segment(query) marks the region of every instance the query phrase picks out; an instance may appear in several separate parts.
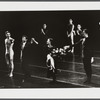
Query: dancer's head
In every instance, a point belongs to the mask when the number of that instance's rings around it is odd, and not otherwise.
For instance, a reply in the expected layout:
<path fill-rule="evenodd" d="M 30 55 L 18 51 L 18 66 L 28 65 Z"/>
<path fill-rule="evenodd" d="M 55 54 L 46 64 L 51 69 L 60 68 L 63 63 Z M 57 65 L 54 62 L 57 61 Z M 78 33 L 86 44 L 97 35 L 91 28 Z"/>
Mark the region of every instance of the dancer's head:
<path fill-rule="evenodd" d="M 47 27 L 47 25 L 45 24 L 43 24 L 43 28 L 46 29 Z"/>
<path fill-rule="evenodd" d="M 79 23 L 77 26 L 77 29 L 81 30 L 79 29 L 81 29 L 81 25 Z"/>
<path fill-rule="evenodd" d="M 48 38 L 47 41 L 48 46 L 50 44 L 51 44 L 53 39 L 52 38 Z"/>
<path fill-rule="evenodd" d="M 22 38 L 22 42 L 27 42 L 27 40 L 28 40 L 26 35 L 23 35 Z"/>
<path fill-rule="evenodd" d="M 5 34 L 8 39 L 11 35 L 9 31 L 6 31 Z"/>
<path fill-rule="evenodd" d="M 69 23 L 72 24 L 73 22 L 73 20 L 71 19 L 69 19 Z"/>

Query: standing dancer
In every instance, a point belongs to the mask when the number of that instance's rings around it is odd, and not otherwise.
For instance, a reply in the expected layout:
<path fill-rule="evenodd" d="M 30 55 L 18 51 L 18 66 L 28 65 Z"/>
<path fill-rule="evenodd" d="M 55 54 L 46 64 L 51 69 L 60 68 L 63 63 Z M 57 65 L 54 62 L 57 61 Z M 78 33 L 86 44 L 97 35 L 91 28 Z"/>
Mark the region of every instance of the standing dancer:
<path fill-rule="evenodd" d="M 41 31 L 43 35 L 47 35 L 48 30 L 47 29 L 47 25 L 45 24 L 43 24 L 43 28 L 41 28 Z"/>
<path fill-rule="evenodd" d="M 67 29 L 67 36 L 70 37 L 71 41 L 72 46 L 74 43 L 74 36 L 75 34 L 73 21 L 72 19 L 69 19 L 69 23 Z M 71 52 L 73 53 L 74 52 L 74 48 L 73 46 Z"/>
<path fill-rule="evenodd" d="M 87 37 L 88 39 L 88 34 L 86 34 L 87 29 L 83 29 L 82 31 L 81 26 L 79 23 L 77 26 L 77 32 L 76 30 L 77 34 L 81 37 L 79 38 L 82 39 L 82 47 L 85 41 Z"/>
<path fill-rule="evenodd" d="M 5 42 L 5 57 L 7 65 L 9 69 L 9 77 L 12 77 L 13 75 L 14 65 L 13 61 L 14 57 L 13 44 L 14 46 L 14 40 L 15 39 L 11 38 L 11 35 L 9 31 L 6 31 L 5 33 L 6 37 Z"/>
<path fill-rule="evenodd" d="M 78 36 L 77 35 L 78 41 L 81 39 L 83 40 L 79 43 L 78 47 L 79 46 L 81 48 L 79 48 L 81 56 L 83 56 L 83 48 L 84 44 L 83 46 L 85 39 L 83 36 L 84 30 L 80 29 L 82 28 L 80 24 L 78 24 L 77 27 L 76 33 Z"/>
<path fill-rule="evenodd" d="M 47 45 L 46 44 L 48 38 L 47 34 L 48 36 L 48 33 L 47 24 L 43 24 L 43 27 L 41 29 L 42 37 L 41 35 L 42 39 L 43 45 Z"/>
<path fill-rule="evenodd" d="M 34 39 L 36 38 L 31 38 L 31 41 L 30 42 L 26 42 L 28 41 L 27 36 L 23 36 L 22 39 L 22 44 L 21 48 L 22 46 L 21 50 L 22 54 L 21 52 L 21 61 L 22 65 L 21 68 L 22 66 L 22 71 L 24 75 L 24 79 L 21 81 L 24 82 L 25 80 L 26 79 L 31 77 L 30 72 L 28 68 L 29 64 L 31 60 L 32 53 L 33 51 L 32 50 L 33 46 L 32 45 L 33 43 L 38 44 L 38 42 Z"/>
<path fill-rule="evenodd" d="M 83 46 L 84 44 L 83 49 L 83 59 L 84 69 L 86 73 L 86 75 L 87 77 L 85 82 L 83 83 L 91 83 L 92 70 L 91 65 L 92 52 L 88 44 L 88 32 L 87 34 L 86 30 L 84 30 L 82 35 L 83 37 Z"/>
<path fill-rule="evenodd" d="M 78 35 L 78 37 L 79 35 L 81 40 L 82 38 L 81 46 L 81 50 L 82 58 L 84 56 L 83 53 L 84 43 L 86 39 L 87 37 L 88 39 L 88 34 L 86 34 L 87 29 L 83 29 L 82 31 L 81 26 L 79 23 L 77 26 L 77 31 L 76 31 Z M 91 62 L 92 64 L 94 61 L 94 57 L 92 55 Z"/>
<path fill-rule="evenodd" d="M 25 36 L 22 36 L 21 50 L 20 58 L 21 62 L 21 68 L 24 75 L 24 77 L 22 81 L 23 83 L 27 77 L 30 77 L 29 71 L 27 70 L 28 64 L 28 53 L 29 55 L 28 51 L 27 47 L 28 49 L 28 44 L 30 44 L 26 41 L 28 41 L 27 36 L 23 35 Z"/>
<path fill-rule="evenodd" d="M 27 43 L 27 39 L 28 41 L 27 36 L 23 35 L 22 38 L 21 48 L 20 59 L 22 63 L 22 61 L 23 51 Z"/>

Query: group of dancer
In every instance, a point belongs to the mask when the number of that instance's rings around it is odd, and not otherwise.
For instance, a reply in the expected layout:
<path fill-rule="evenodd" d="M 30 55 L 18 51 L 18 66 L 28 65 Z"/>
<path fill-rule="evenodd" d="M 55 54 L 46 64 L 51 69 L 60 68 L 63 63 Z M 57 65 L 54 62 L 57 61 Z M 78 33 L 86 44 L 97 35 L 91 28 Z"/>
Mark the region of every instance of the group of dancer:
<path fill-rule="evenodd" d="M 48 70 L 48 74 L 47 74 L 49 78 L 51 76 L 52 77 L 54 82 L 56 81 L 56 72 L 57 74 L 56 60 L 55 55 L 58 56 L 60 55 L 58 54 L 63 55 L 61 54 L 66 55 L 68 53 L 72 53 L 73 55 L 74 51 L 74 49 L 78 44 L 78 46 L 80 45 L 81 52 L 81 56 L 83 60 L 84 69 L 86 73 L 86 77 L 87 76 L 85 81 L 83 82 L 86 83 L 91 83 L 91 79 L 92 73 L 91 63 L 95 62 L 94 61 L 93 55 L 93 51 L 91 49 L 88 44 L 88 39 L 89 37 L 87 29 L 83 29 L 82 31 L 82 27 L 79 23 L 77 26 L 77 28 L 75 31 L 75 25 L 74 27 L 73 20 L 71 19 L 69 19 L 69 23 L 67 27 L 67 37 L 70 38 L 70 43 L 71 41 L 70 45 L 63 46 L 63 48 L 55 48 L 52 44 L 52 39 L 49 38 L 47 42 L 49 44 L 48 46 L 49 52 L 47 56 L 47 62 Z M 77 39 L 79 40 L 75 42 L 75 36 L 76 36 L 80 37 Z"/>
<path fill-rule="evenodd" d="M 43 24 L 43 27 L 41 29 L 41 33 L 43 38 L 41 39 L 43 39 L 42 43 L 44 40 L 44 45 L 46 46 L 48 50 L 47 55 L 46 66 L 47 64 L 47 77 L 52 77 L 54 82 L 56 81 L 56 75 L 57 71 L 56 64 L 56 57 L 61 54 L 65 54 L 69 52 L 74 53 L 74 49 L 77 44 L 81 43 L 82 47 L 82 56 L 83 60 L 84 68 L 86 72 L 87 78 L 85 82 L 86 82 L 90 83 L 91 81 L 91 76 L 92 72 L 91 65 L 91 60 L 93 56 L 91 51 L 89 47 L 88 48 L 87 44 L 86 40 L 87 42 L 89 35 L 88 37 L 87 29 L 83 29 L 82 31 L 81 26 L 79 23 L 77 26 L 77 30 L 75 30 L 75 25 L 74 27 L 73 20 L 71 19 L 69 19 L 69 23 L 67 27 L 67 37 L 71 39 L 70 40 L 71 44 L 70 45 L 66 45 L 62 47 L 64 48 L 57 48 L 52 45 L 52 43 L 53 39 L 49 37 L 48 36 L 47 24 Z M 23 35 L 22 38 L 20 58 L 21 63 L 22 67 L 23 75 L 24 73 L 24 78 L 30 77 L 30 75 L 27 69 L 29 63 L 28 62 L 28 58 L 27 60 L 28 55 L 28 51 L 27 53 L 28 47 L 29 47 L 34 43 L 38 45 L 41 43 L 37 42 L 35 38 L 31 38 L 31 41 L 29 42 L 27 42 L 28 40 L 27 36 Z M 11 36 L 10 32 L 8 31 L 5 32 L 6 37 L 5 42 L 5 57 L 7 65 L 9 69 L 9 77 L 13 77 L 14 65 L 14 53 L 13 49 L 14 41 L 15 41 Z M 75 34 L 76 36 L 77 34 L 80 38 L 76 43 L 74 40 Z"/>

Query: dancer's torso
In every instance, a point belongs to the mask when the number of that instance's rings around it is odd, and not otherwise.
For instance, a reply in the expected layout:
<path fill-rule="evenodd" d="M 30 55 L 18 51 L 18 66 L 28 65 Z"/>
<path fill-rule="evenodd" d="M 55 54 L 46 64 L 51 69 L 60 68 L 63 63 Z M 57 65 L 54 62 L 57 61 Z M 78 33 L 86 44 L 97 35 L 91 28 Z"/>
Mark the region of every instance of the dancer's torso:
<path fill-rule="evenodd" d="M 5 39 L 5 45 L 6 49 L 5 54 L 8 54 L 13 53 L 13 47 L 12 38 L 8 39 Z"/>
<path fill-rule="evenodd" d="M 73 24 L 69 24 L 68 27 L 68 34 L 69 34 L 72 32 L 72 28 L 75 26 Z"/>

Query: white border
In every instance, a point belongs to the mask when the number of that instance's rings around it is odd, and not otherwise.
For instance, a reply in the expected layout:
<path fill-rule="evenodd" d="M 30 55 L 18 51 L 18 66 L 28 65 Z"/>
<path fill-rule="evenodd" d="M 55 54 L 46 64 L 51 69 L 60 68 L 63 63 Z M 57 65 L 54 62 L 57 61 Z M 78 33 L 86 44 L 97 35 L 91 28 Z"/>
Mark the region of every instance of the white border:
<path fill-rule="evenodd" d="M 39 99 L 56 99 L 54 98 L 59 99 L 63 99 L 68 98 L 73 99 L 77 98 L 75 99 L 85 98 L 83 99 L 87 98 L 92 99 L 100 98 L 100 89 L 96 88 L 91 88 L 93 89 L 89 88 L 90 89 L 84 88 L 76 88 L 78 89 L 74 88 L 75 89 L 71 88 L 59 89 L 55 89 L 51 88 L 53 89 L 4 89 L 0 90 L 0 98 L 7 98 L 5 99 L 12 98 L 16 98 L 20 99 L 19 98 L 31 99 L 35 98 L 34 99 L 38 98 Z"/>
<path fill-rule="evenodd" d="M 100 98 L 100 88 L 70 88 L 60 89 L 62 88 L 58 89 L 35 89 L 31 88 L 33 89 L 0 89 L 0 98 L 7 98 L 5 99 L 12 98 L 35 98 L 33 99 L 38 98 L 39 99 L 47 98 L 51 99 L 52 98 L 57 98 L 59 99 L 64 98 L 62 99 L 66 98 L 77 99 L 77 98 L 81 99 L 79 98 L 93 98 L 91 99 L 96 98 L 94 99 L 99 98 Z M 45 11 L 58 10 L 56 11 L 63 10 L 100 10 L 100 2 L 0 2 L 0 11 Z"/>
<path fill-rule="evenodd" d="M 0 2 L 0 11 L 43 11 L 43 10 L 47 11 L 54 10 L 88 10 L 86 9 L 91 10 L 96 10 L 100 9 L 100 2 Z"/>

